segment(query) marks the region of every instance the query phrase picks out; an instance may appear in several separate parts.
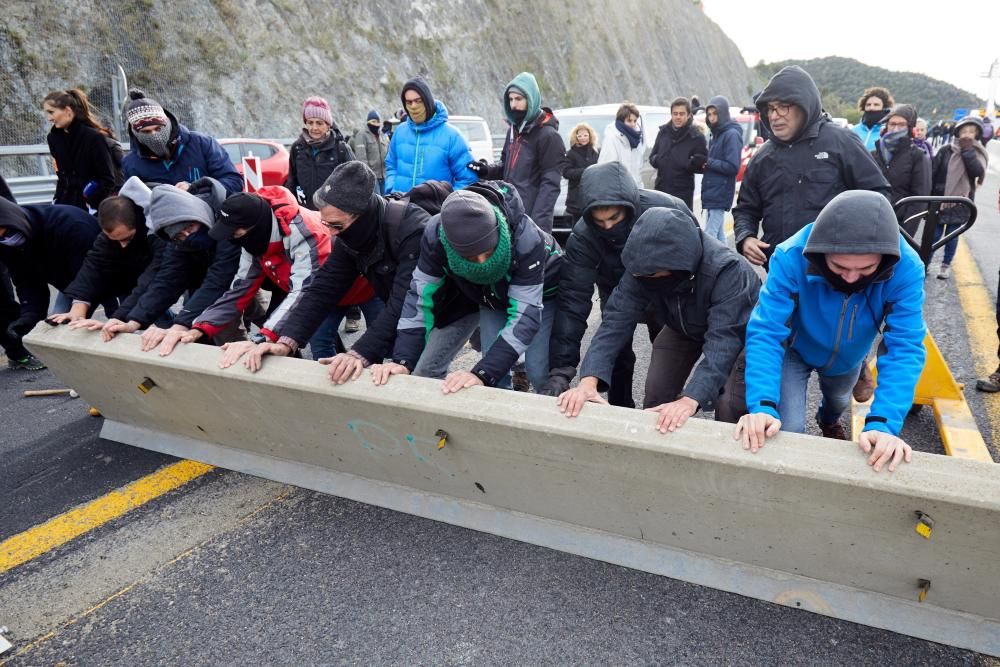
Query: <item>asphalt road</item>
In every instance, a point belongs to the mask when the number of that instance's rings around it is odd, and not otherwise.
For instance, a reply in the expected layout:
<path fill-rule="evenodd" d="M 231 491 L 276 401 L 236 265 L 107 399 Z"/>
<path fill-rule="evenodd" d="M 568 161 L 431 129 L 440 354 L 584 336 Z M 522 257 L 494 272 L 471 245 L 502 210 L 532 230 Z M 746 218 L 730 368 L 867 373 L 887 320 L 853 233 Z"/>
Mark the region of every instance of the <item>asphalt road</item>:
<path fill-rule="evenodd" d="M 997 659 L 862 626 L 225 471 L 215 471 L 0 576 L 0 620 L 15 648 L 4 656 L 12 665 L 215 664 L 226 662 L 288 665 L 381 663 L 430 664 L 897 664 L 1000 665 Z M 173 459 L 97 438 L 101 419 L 88 416 L 81 399 L 22 397 L 22 390 L 61 386 L 48 372 L 0 372 L 0 541 L 155 470 Z M 974 392 L 976 373 L 953 282 L 935 280 L 933 270 L 927 282 L 927 319 L 958 380 L 968 383 L 966 394 L 992 448 L 988 416 L 998 398 Z M 967 238 L 994 296 L 1000 262 L 995 254 L 998 174 L 995 166 L 980 196 L 981 219 Z M 942 451 L 927 409 L 908 423 L 903 435 L 920 450 Z M 648 362 L 648 342 L 643 331 L 636 336 L 640 369 Z M 994 165 L 1000 164 L 1000 150 L 994 141 Z M 634 396 L 641 401 L 641 373 Z"/>

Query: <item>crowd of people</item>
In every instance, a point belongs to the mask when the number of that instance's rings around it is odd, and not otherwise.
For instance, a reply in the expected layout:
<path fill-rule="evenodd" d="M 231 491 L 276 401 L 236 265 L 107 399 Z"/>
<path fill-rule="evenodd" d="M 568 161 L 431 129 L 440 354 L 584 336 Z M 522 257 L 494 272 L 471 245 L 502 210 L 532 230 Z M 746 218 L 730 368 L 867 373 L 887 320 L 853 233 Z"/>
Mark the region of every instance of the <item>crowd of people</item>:
<path fill-rule="evenodd" d="M 814 418 L 825 437 L 848 439 L 841 420 L 852 399 L 873 400 L 859 444 L 875 471 L 910 460 L 911 448 L 898 437 L 924 363 L 924 264 L 898 231 L 919 209 L 893 209 L 906 196 L 935 194 L 973 197 L 986 173 L 985 128 L 976 115 L 957 122 L 947 144 L 931 139 L 912 105 L 897 104 L 885 88 L 868 88 L 858 102 L 864 118 L 853 130 L 838 127 L 823 110 L 818 89 L 806 71 L 792 65 L 775 74 L 754 100 L 767 140 L 754 155 L 735 194 L 744 138 L 725 97 L 715 95 L 704 109 L 709 138 L 693 125 L 698 102 L 678 97 L 648 151 L 638 108 L 625 102 L 602 137 L 586 123 L 570 129 L 568 151 L 533 74 L 521 72 L 502 90 L 501 103 L 508 127 L 499 161 L 473 160 L 468 145 L 427 82 L 417 76 L 401 87 L 402 120 L 395 128 L 372 109 L 359 132 L 345 138 L 326 99 L 311 96 L 302 104 L 302 132 L 291 147 L 287 183 L 244 193 L 242 178 L 217 140 L 183 126 L 175 115 L 141 91 L 132 91 L 124 112 L 131 148 L 124 156 L 113 132 L 99 122 L 81 90 L 53 92 L 43 100 L 59 182 L 53 204 L 19 206 L 7 190 L 0 202 L 0 340 L 12 369 L 43 368 L 20 341 L 40 320 L 98 331 L 104 340 L 137 333 L 142 351 L 167 356 L 181 344 L 219 345 L 221 365 L 260 370 L 267 356 L 300 356 L 307 346 L 337 385 L 358 379 L 366 367 L 377 386 L 400 374 L 439 378 L 444 394 L 479 385 L 530 390 L 552 397 L 561 413 L 575 418 L 589 401 L 634 408 L 635 329 L 644 322 L 652 345 L 642 404 L 663 434 L 675 431 L 700 410 L 735 425 L 734 438 L 754 453 L 779 431 L 805 432 L 808 377 L 816 373 L 822 398 Z M 563 177 L 569 182 L 566 210 L 577 221 L 563 246 L 552 236 L 553 214 Z M 481 358 L 470 370 L 451 368 L 453 360 L 477 332 Z M 364 333 L 347 349 L 338 333 L 342 320 L 357 320 L 356 308 L 366 319 Z M 964 223 L 965 208 L 943 206 L 938 234 Z M 585 355 L 582 348 L 596 288 L 602 317 Z M 644 189 L 638 172 L 646 160 L 656 171 L 655 189 Z M 694 213 L 695 174 L 701 174 L 702 223 Z M 869 371 L 869 353 L 879 339 L 877 388 Z M 938 277 L 946 279 L 955 245 L 948 244 Z M 728 242 L 724 221 L 731 210 L 735 247 Z"/>

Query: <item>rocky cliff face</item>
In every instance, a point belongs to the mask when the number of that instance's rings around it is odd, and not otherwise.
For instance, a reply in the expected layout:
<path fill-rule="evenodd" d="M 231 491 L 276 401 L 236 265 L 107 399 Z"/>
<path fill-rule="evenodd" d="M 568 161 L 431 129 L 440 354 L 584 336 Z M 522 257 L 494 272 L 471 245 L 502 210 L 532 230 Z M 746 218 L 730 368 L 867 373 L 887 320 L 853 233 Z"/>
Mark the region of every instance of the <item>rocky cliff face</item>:
<path fill-rule="evenodd" d="M 734 45 L 692 0 L 542 0 L 433 0 L 345 2 L 338 0 L 131 0 L 111 1 L 8 0 L 0 19 L 0 113 L 6 127 L 0 128 L 0 144 L 41 142 L 48 127 L 38 105 L 49 90 L 81 85 L 106 115 L 111 111 L 110 78 L 116 62 L 123 66 L 131 84 L 142 87 L 189 126 L 219 136 L 293 136 L 299 132 L 301 101 L 316 93 L 330 100 L 338 124 L 349 129 L 361 127 L 368 109 L 375 108 L 385 117 L 398 108 L 401 83 L 420 73 L 452 113 L 486 116 L 495 132 L 503 130 L 499 98 L 506 83 L 521 70 L 534 72 L 542 88 L 544 103 L 552 108 L 627 100 L 661 105 L 678 95 L 727 95 L 734 104 L 748 102 L 753 76 Z"/>

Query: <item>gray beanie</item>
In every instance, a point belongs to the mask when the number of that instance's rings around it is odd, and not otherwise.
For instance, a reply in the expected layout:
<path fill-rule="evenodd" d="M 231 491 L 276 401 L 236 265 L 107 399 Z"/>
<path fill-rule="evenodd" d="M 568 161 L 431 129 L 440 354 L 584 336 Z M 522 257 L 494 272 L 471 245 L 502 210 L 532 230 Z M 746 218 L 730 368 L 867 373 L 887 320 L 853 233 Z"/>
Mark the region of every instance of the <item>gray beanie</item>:
<path fill-rule="evenodd" d="M 211 229 L 216 215 L 210 205 L 200 198 L 172 185 L 161 185 L 152 189 L 147 215 L 147 224 L 150 234 L 156 234 L 167 239 L 171 238 L 192 222 L 198 222 Z"/>
<path fill-rule="evenodd" d="M 492 206 L 482 195 L 466 190 L 461 190 L 453 193 L 445 199 L 440 212 L 440 221 L 445 237 L 454 250 L 464 257 L 472 257 L 495 249 L 499 240 L 496 215 Z"/>
<path fill-rule="evenodd" d="M 374 173 L 364 162 L 354 160 L 339 164 L 315 193 L 313 197 L 313 202 L 317 209 L 327 206 L 332 206 L 348 213 L 359 214 L 364 212 L 368 209 L 376 187 L 376 177 Z"/>

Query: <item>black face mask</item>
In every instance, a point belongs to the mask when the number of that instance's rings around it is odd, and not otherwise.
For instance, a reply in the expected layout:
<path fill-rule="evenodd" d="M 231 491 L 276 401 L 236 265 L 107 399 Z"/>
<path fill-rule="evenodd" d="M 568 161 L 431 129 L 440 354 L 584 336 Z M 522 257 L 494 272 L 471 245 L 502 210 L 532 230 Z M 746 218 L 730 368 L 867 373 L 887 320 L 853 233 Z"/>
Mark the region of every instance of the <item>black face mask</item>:
<path fill-rule="evenodd" d="M 266 253 L 270 243 L 271 233 L 271 228 L 274 223 L 273 219 L 269 219 L 260 221 L 250 228 L 246 234 L 240 238 L 233 238 L 232 242 L 239 246 L 255 257 L 261 257 Z"/>
<path fill-rule="evenodd" d="M 686 272 L 676 271 L 667 276 L 658 277 L 636 276 L 636 278 L 644 288 L 660 294 L 672 293 L 680 291 L 685 291 L 689 286 L 692 277 L 690 273 Z"/>
<path fill-rule="evenodd" d="M 525 119 L 527 112 L 526 110 L 511 110 L 510 114 L 513 119 L 515 127 L 519 127 Z"/>
<path fill-rule="evenodd" d="M 828 267 L 823 260 L 818 267 L 820 273 L 835 291 L 850 295 L 863 291 L 874 282 L 879 273 L 878 269 L 870 275 L 862 277 L 852 283 L 847 282 Z"/>
<path fill-rule="evenodd" d="M 616 248 L 623 248 L 627 240 L 631 226 L 625 219 L 616 224 L 610 229 L 605 229 L 597 225 L 592 223 L 593 228 L 597 234 L 602 240 Z"/>
<path fill-rule="evenodd" d="M 864 111 L 863 116 L 863 124 L 868 127 L 871 128 L 880 122 L 885 116 L 888 110 L 879 110 L 877 111 Z"/>
<path fill-rule="evenodd" d="M 188 236 L 182 243 L 184 248 L 197 251 L 209 251 L 214 247 L 215 241 L 209 235 L 207 226 L 199 225 L 198 231 Z"/>
<path fill-rule="evenodd" d="M 375 213 L 370 205 L 368 210 L 363 213 L 347 228 L 338 234 L 338 239 L 345 243 L 351 250 L 361 254 L 369 253 L 373 250 L 377 239 L 377 231 L 378 223 Z"/>

